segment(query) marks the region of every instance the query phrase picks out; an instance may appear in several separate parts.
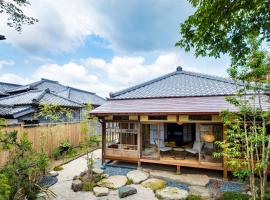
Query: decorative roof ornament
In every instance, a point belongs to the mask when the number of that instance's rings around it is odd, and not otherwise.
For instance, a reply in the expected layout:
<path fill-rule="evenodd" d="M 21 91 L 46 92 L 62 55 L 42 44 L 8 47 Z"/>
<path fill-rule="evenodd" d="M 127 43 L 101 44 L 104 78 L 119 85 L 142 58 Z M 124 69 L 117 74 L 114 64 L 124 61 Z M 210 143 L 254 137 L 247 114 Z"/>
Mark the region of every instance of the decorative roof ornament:
<path fill-rule="evenodd" d="M 181 66 L 177 66 L 176 71 L 182 71 L 183 70 Z"/>

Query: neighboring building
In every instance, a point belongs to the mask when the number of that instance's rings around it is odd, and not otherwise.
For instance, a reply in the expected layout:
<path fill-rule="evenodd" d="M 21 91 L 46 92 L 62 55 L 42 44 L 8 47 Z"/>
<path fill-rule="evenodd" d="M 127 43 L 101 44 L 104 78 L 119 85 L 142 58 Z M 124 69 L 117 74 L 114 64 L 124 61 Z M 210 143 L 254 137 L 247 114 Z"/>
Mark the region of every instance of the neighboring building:
<path fill-rule="evenodd" d="M 1 98 L 0 99 L 0 117 L 4 117 L 4 118 L 8 119 L 8 123 L 18 123 L 23 122 L 26 124 L 30 124 L 45 123 L 49 121 L 47 119 L 37 118 L 34 114 L 38 112 L 40 104 L 56 104 L 62 107 L 70 108 L 73 112 L 73 117 L 72 119 L 77 121 L 80 120 L 80 113 L 83 105 L 53 93 L 48 89 L 45 90 L 33 90 Z"/>
<path fill-rule="evenodd" d="M 227 175 L 227 169 L 222 158 L 213 158 L 212 153 L 220 149 L 215 145 L 215 141 L 225 139 L 223 123 L 219 115 L 224 109 L 228 109 L 232 111 L 236 111 L 235 107 L 228 103 L 225 99 L 226 96 L 235 95 L 237 90 L 235 86 L 231 80 L 215 76 L 192 72 L 185 71 L 179 66 L 176 71 L 166 75 L 144 83 L 131 87 L 119 92 L 113 93 L 106 103 L 92 111 L 91 114 L 99 117 L 102 122 L 102 163 L 106 160 L 117 160 L 137 162 L 139 166 L 143 163 L 153 163 L 177 166 L 177 171 L 180 172 L 180 166 L 219 170 L 223 170 L 225 179 Z M 264 103 L 265 108 L 269 108 L 269 103 Z"/>
<path fill-rule="evenodd" d="M 99 106 L 105 102 L 105 99 L 99 96 L 94 93 L 83 90 L 78 89 L 60 84 L 59 82 L 47 79 L 41 79 L 41 80 L 30 84 L 24 85 L 20 85 L 5 83 L 0 83 L 0 117 L 6 118 L 11 123 L 23 122 L 26 123 L 43 123 L 47 121 L 43 119 L 36 119 L 35 114 L 38 110 L 38 106 L 43 103 L 53 104 L 57 104 L 64 107 L 68 107 L 73 109 L 74 113 L 73 120 L 81 120 L 81 115 L 84 111 L 83 107 L 86 104 L 91 104 L 95 108 Z"/>

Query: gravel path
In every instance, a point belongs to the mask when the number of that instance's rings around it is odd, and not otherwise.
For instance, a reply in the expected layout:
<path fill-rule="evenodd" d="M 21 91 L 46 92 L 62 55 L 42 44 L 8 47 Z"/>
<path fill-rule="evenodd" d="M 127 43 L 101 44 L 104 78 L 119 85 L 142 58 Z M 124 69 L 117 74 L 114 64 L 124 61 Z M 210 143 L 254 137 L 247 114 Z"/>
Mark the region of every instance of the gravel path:
<path fill-rule="evenodd" d="M 86 156 L 83 156 L 63 166 L 64 169 L 61 171 L 59 171 L 58 182 L 50 188 L 51 190 L 57 194 L 57 200 L 113 200 L 118 200 L 118 191 L 116 190 L 111 190 L 108 196 L 104 197 L 100 197 L 98 198 L 94 196 L 92 192 L 73 192 L 71 189 L 72 180 L 75 175 L 79 175 L 80 173 L 81 172 L 86 170 L 87 169 L 86 164 Z M 125 198 L 120 199 L 123 200 L 140 200 L 144 199 L 151 200 L 156 200 L 154 193 L 149 189 L 143 187 L 139 185 L 131 185 L 137 189 L 138 193 Z M 96 163 L 100 163 L 101 154 L 101 150 L 100 149 L 93 152 L 94 154 L 94 158 L 96 161 Z M 49 199 L 54 200 L 54 197 Z"/>

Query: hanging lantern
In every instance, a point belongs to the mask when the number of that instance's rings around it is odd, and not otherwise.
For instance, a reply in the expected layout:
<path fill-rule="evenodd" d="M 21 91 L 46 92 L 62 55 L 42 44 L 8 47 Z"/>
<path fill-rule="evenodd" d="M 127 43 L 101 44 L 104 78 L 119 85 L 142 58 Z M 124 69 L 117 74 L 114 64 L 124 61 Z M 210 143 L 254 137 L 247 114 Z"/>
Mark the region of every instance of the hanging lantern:
<path fill-rule="evenodd" d="M 209 132 L 210 133 L 205 133 L 203 136 L 203 140 L 206 142 L 211 143 L 215 141 L 215 137 L 213 133 Z"/>

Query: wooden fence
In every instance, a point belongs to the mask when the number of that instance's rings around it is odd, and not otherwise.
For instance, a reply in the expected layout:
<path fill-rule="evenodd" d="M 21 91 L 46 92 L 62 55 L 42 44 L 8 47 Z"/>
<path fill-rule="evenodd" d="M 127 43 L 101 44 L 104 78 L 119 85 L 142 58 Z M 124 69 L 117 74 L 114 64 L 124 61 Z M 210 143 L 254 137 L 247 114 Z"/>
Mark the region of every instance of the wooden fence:
<path fill-rule="evenodd" d="M 44 148 L 45 152 L 47 152 L 50 157 L 54 149 L 58 147 L 60 143 L 67 140 L 74 147 L 78 146 L 84 139 L 86 135 L 91 133 L 85 133 L 85 131 L 80 131 L 82 130 L 82 126 L 80 122 L 76 122 L 72 123 L 68 122 L 69 123 L 54 123 L 50 124 L 28 125 L 19 124 L 17 125 L 9 126 L 2 128 L 2 131 L 7 131 L 7 132 L 15 130 L 18 131 L 18 137 L 20 137 L 23 133 L 27 133 L 28 139 L 32 142 L 33 150 L 40 151 L 42 146 Z M 0 166 L 4 164 L 9 156 L 9 151 L 0 151 Z M 90 130 L 93 131 L 93 126 Z M 91 127 L 93 124 L 91 122 Z"/>

